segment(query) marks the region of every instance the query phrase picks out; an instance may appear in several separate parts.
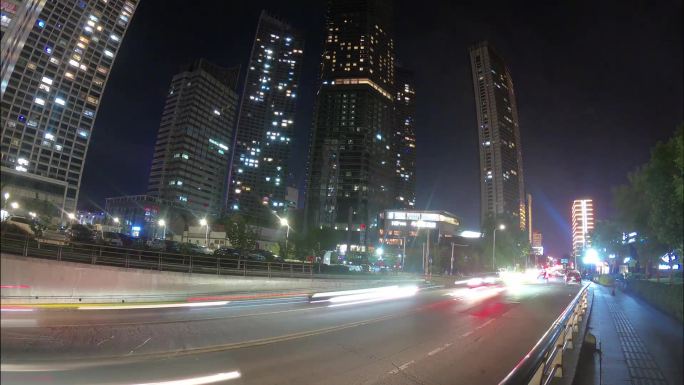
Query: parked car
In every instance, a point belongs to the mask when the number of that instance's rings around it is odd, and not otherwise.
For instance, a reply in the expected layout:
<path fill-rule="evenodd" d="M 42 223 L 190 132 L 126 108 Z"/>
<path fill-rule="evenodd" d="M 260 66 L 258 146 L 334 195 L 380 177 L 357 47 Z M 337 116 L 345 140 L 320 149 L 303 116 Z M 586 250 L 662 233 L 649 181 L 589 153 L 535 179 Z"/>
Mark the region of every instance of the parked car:
<path fill-rule="evenodd" d="M 150 249 L 155 250 L 163 251 L 165 248 L 165 240 L 159 239 L 154 239 L 146 241 L 146 247 Z"/>
<path fill-rule="evenodd" d="M 214 251 L 213 255 L 219 257 L 235 259 L 240 259 L 241 257 L 242 259 L 241 254 L 238 250 L 233 248 L 224 247 L 218 249 Z"/>
<path fill-rule="evenodd" d="M 182 253 L 193 254 L 205 254 L 205 252 L 200 245 L 195 244 L 191 243 L 187 242 L 189 243 L 185 243 L 181 244 L 181 251 Z"/>
<path fill-rule="evenodd" d="M 179 242 L 171 240 L 164 240 L 164 251 L 168 252 L 169 253 L 180 253 L 181 251 L 181 245 Z"/>
<path fill-rule="evenodd" d="M 251 252 L 249 252 L 246 256 L 247 258 L 245 259 L 254 260 L 252 261 L 266 262 L 266 257 L 263 255 L 255 251 Z"/>
<path fill-rule="evenodd" d="M 270 251 L 266 250 L 256 250 L 254 253 L 258 254 L 264 257 L 266 261 L 273 262 L 281 262 L 283 259 L 279 256 Z"/>
<path fill-rule="evenodd" d="M 106 245 L 112 246 L 121 247 L 123 246 L 123 242 L 121 236 L 122 235 L 118 233 L 105 231 L 106 232 L 102 232 L 102 243 Z"/>
<path fill-rule="evenodd" d="M 67 243 L 69 238 L 67 233 L 65 229 L 54 227 L 43 227 L 38 235 L 40 242 L 52 244 L 63 245 Z"/>
<path fill-rule="evenodd" d="M 32 220 L 24 217 L 18 216 L 9 216 L 5 222 L 8 225 L 14 226 L 22 232 L 32 237 L 36 235 L 34 230 L 35 226 Z"/>
<path fill-rule="evenodd" d="M 73 224 L 67 231 L 69 242 L 88 243 L 96 243 L 97 239 L 97 234 L 85 225 L 77 224 Z"/>

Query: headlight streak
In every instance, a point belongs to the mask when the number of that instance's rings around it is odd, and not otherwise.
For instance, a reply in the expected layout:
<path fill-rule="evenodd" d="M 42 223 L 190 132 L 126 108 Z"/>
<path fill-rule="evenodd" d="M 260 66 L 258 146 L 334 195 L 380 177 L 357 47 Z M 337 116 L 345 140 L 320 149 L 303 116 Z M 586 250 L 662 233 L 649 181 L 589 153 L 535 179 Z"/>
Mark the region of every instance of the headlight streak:
<path fill-rule="evenodd" d="M 222 381 L 226 381 L 236 379 L 241 377 L 241 373 L 238 371 L 219 373 L 211 375 L 199 377 L 195 377 L 186 379 L 175 380 L 156 382 L 132 384 L 135 385 L 201 385 L 214 383 Z"/>
<path fill-rule="evenodd" d="M 321 299 L 309 301 L 312 303 L 328 302 L 332 303 L 327 307 L 335 307 L 359 304 L 410 297 L 415 295 L 418 290 L 418 286 L 412 286 L 400 287 L 394 286 L 366 289 L 340 291 L 338 292 L 315 293 L 312 297 Z"/>
<path fill-rule="evenodd" d="M 103 306 L 91 305 L 81 306 L 76 309 L 80 310 L 118 310 L 141 309 L 171 308 L 178 308 L 187 307 L 191 308 L 196 307 L 221 306 L 230 303 L 229 301 L 215 301 L 213 302 L 203 302 L 181 303 L 159 304 L 120 305 L 110 306 Z"/>

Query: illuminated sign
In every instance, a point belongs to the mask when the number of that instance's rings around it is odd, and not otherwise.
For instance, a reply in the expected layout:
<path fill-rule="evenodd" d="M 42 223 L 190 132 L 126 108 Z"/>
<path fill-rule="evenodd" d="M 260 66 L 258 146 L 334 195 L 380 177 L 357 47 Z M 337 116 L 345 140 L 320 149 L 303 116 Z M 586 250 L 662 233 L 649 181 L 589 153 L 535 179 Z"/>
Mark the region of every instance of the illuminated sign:
<path fill-rule="evenodd" d="M 407 226 L 407 222 L 403 221 L 401 221 L 393 220 L 392 222 L 391 220 L 391 225 L 394 226 L 400 226 L 404 227 Z"/>
<path fill-rule="evenodd" d="M 411 222 L 411 226 L 419 228 L 436 228 L 436 222 L 430 222 L 419 220 L 420 221 L 415 221 Z"/>

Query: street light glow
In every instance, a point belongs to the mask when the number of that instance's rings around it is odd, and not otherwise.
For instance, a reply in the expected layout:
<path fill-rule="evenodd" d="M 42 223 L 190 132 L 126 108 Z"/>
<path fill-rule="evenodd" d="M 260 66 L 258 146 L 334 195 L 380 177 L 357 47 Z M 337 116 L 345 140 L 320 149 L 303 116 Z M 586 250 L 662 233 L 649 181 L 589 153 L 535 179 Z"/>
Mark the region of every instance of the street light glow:
<path fill-rule="evenodd" d="M 160 219 L 158 222 L 159 226 L 163 226 L 161 227 L 165 226 L 165 221 L 164 219 Z"/>
<path fill-rule="evenodd" d="M 472 231 L 465 230 L 460 233 L 460 236 L 466 238 L 480 238 L 482 234 L 480 232 Z"/>
<path fill-rule="evenodd" d="M 4 195 L 4 199 L 7 200 L 9 199 L 10 195 L 10 193 L 9 192 L 5 192 Z"/>
<path fill-rule="evenodd" d="M 290 225 L 288 223 L 288 219 L 286 218 L 280 218 L 280 225 L 282 226 L 286 226 Z"/>
<path fill-rule="evenodd" d="M 20 203 L 15 202 L 11 202 L 10 206 L 11 206 L 12 209 L 18 209 L 20 207 L 19 204 Z"/>
<path fill-rule="evenodd" d="M 504 224 L 500 224 L 499 226 L 499 230 L 505 230 L 506 226 Z"/>
<path fill-rule="evenodd" d="M 208 223 L 207 222 L 206 218 L 202 218 L 199 223 L 200 223 L 201 226 L 207 226 Z"/>
<path fill-rule="evenodd" d="M 113 219 L 114 223 L 119 223 L 119 221 L 120 221 L 118 217 L 114 217 Z"/>
<path fill-rule="evenodd" d="M 73 213 L 68 213 L 67 215 L 69 219 L 73 220 L 74 218 L 75 220 L 75 214 Z"/>
<path fill-rule="evenodd" d="M 600 263 L 599 259 L 599 255 L 597 251 L 595 249 L 591 248 L 587 249 L 583 258 L 583 263 L 589 265 L 591 264 L 596 265 Z"/>
<path fill-rule="evenodd" d="M 33 218 L 34 218 L 38 215 L 34 212 L 30 212 L 27 214 Z"/>

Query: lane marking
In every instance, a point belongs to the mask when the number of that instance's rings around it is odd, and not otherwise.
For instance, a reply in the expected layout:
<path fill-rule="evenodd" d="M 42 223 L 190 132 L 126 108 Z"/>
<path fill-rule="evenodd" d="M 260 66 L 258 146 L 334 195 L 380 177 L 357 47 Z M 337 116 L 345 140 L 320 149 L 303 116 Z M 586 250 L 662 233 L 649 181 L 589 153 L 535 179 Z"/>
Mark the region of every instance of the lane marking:
<path fill-rule="evenodd" d="M 489 320 L 475 328 L 475 330 L 477 330 L 481 329 L 485 327 L 489 324 L 493 322 L 496 319 L 491 319 Z"/>
<path fill-rule="evenodd" d="M 128 356 L 134 353 L 134 351 L 148 343 L 152 338 L 151 336 L 148 338 L 143 342 L 132 349 L 127 355 Z"/>
<path fill-rule="evenodd" d="M 163 352 L 157 352 L 136 354 L 128 360 L 128 356 L 103 356 L 88 362 L 79 361 L 75 362 L 59 362 L 24 364 L 0 364 L 0 371 L 4 372 L 27 371 L 62 371 L 89 367 L 131 363 L 143 360 L 168 358 L 203 353 L 201 354 L 261 346 L 315 336 L 371 324 L 403 316 L 417 312 L 417 309 L 409 312 L 378 317 L 367 320 L 358 321 L 340 325 L 308 331 L 293 333 L 284 335 L 231 343 L 206 347 L 193 348 Z"/>

